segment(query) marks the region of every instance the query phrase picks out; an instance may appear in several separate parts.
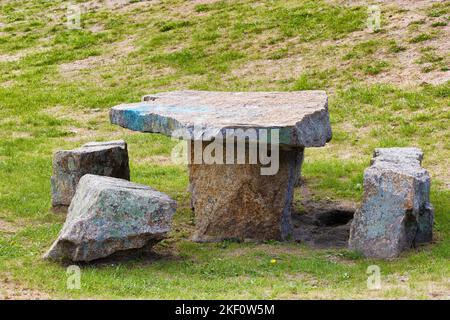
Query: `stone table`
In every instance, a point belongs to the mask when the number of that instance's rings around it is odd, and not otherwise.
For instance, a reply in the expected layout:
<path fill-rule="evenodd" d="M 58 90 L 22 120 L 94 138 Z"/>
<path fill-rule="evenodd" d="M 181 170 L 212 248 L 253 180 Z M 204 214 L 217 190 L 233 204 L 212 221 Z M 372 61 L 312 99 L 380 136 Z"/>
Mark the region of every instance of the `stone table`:
<path fill-rule="evenodd" d="M 327 94 L 323 91 L 274 92 L 231 92 L 175 91 L 144 96 L 142 102 L 115 106 L 110 111 L 110 122 L 135 131 L 160 133 L 187 141 L 188 162 L 192 206 L 195 212 L 196 228 L 195 241 L 220 241 L 225 239 L 288 240 L 292 234 L 291 211 L 294 187 L 298 181 L 305 147 L 322 147 L 332 138 L 327 104 Z"/>

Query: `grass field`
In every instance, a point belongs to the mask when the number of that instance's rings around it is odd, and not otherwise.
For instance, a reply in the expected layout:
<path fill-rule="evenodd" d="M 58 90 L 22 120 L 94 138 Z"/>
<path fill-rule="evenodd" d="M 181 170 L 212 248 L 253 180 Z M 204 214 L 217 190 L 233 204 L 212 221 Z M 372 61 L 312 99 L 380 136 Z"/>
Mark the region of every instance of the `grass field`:
<path fill-rule="evenodd" d="M 71 1 L 82 7 L 81 30 L 69 30 L 66 25 L 66 2 L 39 0 L 15 1 L 3 0 L 0 5 L 0 297 L 9 298 L 250 298 L 302 298 L 410 298 L 425 299 L 450 298 L 450 125 L 449 40 L 450 6 L 448 2 L 416 1 L 408 6 L 401 0 L 381 3 L 381 29 L 371 33 L 367 28 L 367 3 L 354 1 L 248 1 L 123 1 Z M 425 151 L 424 167 L 432 174 L 431 202 L 435 208 L 435 241 L 431 244 L 409 252 L 392 261 L 369 260 L 345 249 L 314 249 L 299 243 L 235 243 L 197 244 L 189 240 L 193 230 L 193 215 L 189 208 L 187 168 L 170 164 L 170 152 L 174 142 L 161 135 L 134 133 L 109 124 L 108 109 L 117 103 L 138 101 L 143 94 L 178 89 L 253 91 L 324 89 L 328 92 L 333 138 L 326 148 L 307 149 L 303 171 L 305 181 L 316 199 L 331 199 L 358 202 L 361 196 L 362 172 L 368 166 L 374 147 L 417 146 Z M 125 139 L 129 146 L 132 181 L 147 184 L 172 196 L 179 204 L 170 238 L 158 244 L 155 258 L 108 264 L 82 266 L 81 290 L 68 290 L 66 284 L 66 267 L 41 260 L 41 256 L 56 237 L 65 218 L 50 211 L 50 182 L 52 153 L 58 149 L 73 148 L 89 141 Z M 380 290 L 367 290 L 367 266 L 380 265 L 382 286 Z"/>

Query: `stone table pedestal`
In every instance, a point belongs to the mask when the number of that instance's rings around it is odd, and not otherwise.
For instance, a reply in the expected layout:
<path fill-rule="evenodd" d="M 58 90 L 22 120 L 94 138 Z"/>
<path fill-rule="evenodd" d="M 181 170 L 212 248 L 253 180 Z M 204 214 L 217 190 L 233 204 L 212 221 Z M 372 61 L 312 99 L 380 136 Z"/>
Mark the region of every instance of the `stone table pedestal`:
<path fill-rule="evenodd" d="M 290 219 L 294 188 L 299 178 L 304 148 L 324 146 L 331 138 L 331 134 L 326 93 L 321 91 L 277 92 L 228 92 L 176 91 L 145 96 L 140 103 L 118 105 L 110 110 L 111 123 L 136 131 L 161 133 L 188 141 L 188 164 L 192 199 L 191 203 L 195 212 L 196 230 L 194 241 L 218 241 L 226 239 L 285 240 L 290 238 L 292 227 Z M 256 145 L 258 152 L 252 153 Z M 203 155 L 213 155 L 204 159 Z"/>
<path fill-rule="evenodd" d="M 191 160 L 189 166 L 189 176 L 192 207 L 195 213 L 196 232 L 194 236 L 194 241 L 218 241 L 228 239 L 285 240 L 290 239 L 292 234 L 291 211 L 294 191 L 294 187 L 299 179 L 303 157 L 303 148 L 279 148 L 279 163 L 277 173 L 272 175 L 261 175 L 261 168 L 268 167 L 259 163 L 251 164 L 246 157 L 244 164 L 222 164 L 193 164 L 194 148 L 190 147 Z M 246 155 L 250 152 L 247 144 Z M 208 143 L 204 143 L 203 152 Z"/>

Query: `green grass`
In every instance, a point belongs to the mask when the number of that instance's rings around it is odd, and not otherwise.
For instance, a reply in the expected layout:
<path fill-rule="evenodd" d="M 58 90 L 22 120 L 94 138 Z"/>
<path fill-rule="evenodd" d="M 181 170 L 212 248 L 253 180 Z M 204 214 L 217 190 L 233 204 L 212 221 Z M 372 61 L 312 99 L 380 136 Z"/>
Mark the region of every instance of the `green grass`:
<path fill-rule="evenodd" d="M 422 33 L 417 36 L 413 37 L 410 41 L 410 43 L 416 43 L 423 42 L 429 40 L 431 40 L 433 38 L 432 35 L 424 33 Z"/>
<path fill-rule="evenodd" d="M 399 45 L 394 41 L 393 41 L 390 46 L 389 49 L 390 52 L 395 53 L 401 52 L 406 50 L 407 48 L 404 46 Z"/>
<path fill-rule="evenodd" d="M 450 4 L 448 3 L 437 3 L 435 4 L 434 4 L 427 10 L 428 16 L 433 17 L 441 17 L 447 15 L 447 18 L 450 11 Z"/>
<path fill-rule="evenodd" d="M 430 298 L 448 293 L 450 210 L 447 163 L 450 149 L 448 124 L 450 119 L 449 84 L 401 87 L 371 83 L 371 77 L 396 69 L 394 56 L 421 42 L 443 35 L 426 31 L 412 34 L 410 43 L 401 42 L 382 32 L 342 45 L 335 44 L 365 28 L 366 8 L 362 6 L 347 7 L 326 1 L 221 1 L 196 5 L 176 0 L 148 6 L 137 1 L 120 9 L 104 7 L 83 11 L 81 30 L 67 30 L 64 21 L 64 1 L 33 1 L 0 3 L 0 57 L 0 62 L 0 220 L 16 227 L 14 232 L 0 228 L 0 281 L 7 276 L 20 286 L 45 292 L 52 298 L 400 298 Z M 406 253 L 394 261 L 377 261 L 363 258 L 347 250 L 314 250 L 302 244 L 277 242 L 200 244 L 190 242 L 194 217 L 189 208 L 188 179 L 186 168 L 167 163 L 174 141 L 157 134 L 134 134 L 109 124 L 107 110 L 115 104 L 138 100 L 143 94 L 176 89 L 228 90 L 242 91 L 326 89 L 334 137 L 327 147 L 307 150 L 302 173 L 315 197 L 359 201 L 362 194 L 362 172 L 367 167 L 374 147 L 417 146 L 425 151 L 424 165 L 433 175 L 431 199 L 436 211 L 436 243 Z M 65 218 L 50 211 L 50 183 L 52 153 L 59 149 L 76 147 L 87 141 L 122 138 L 129 143 L 132 180 L 155 187 L 176 199 L 179 205 L 170 237 L 156 247 L 157 257 L 151 261 L 143 259 L 104 265 L 82 266 L 82 290 L 67 290 L 65 266 L 43 261 L 41 256 L 58 234 Z M 366 268 L 373 264 L 379 265 L 382 273 L 382 290 L 369 292 L 366 287 Z M 418 64 L 427 63 L 441 69 L 448 65 L 442 53 L 424 50 Z M 288 77 L 274 78 L 291 59 L 303 58 L 306 67 Z M 280 62 L 268 75 L 253 75 L 252 63 L 263 61 L 268 67 Z M 449 7 L 438 5 L 425 12 L 443 20 Z M 236 70 L 247 70 L 251 75 L 236 75 Z"/>

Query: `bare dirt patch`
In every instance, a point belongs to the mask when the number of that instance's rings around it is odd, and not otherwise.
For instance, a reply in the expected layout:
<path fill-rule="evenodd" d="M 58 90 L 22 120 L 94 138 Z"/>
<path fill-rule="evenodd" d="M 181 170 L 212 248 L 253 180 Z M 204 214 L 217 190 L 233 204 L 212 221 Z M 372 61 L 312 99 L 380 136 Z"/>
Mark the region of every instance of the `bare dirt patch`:
<path fill-rule="evenodd" d="M 16 85 L 17 83 L 17 81 L 13 80 L 9 80 L 2 82 L 0 85 L 3 88 L 10 88 Z"/>
<path fill-rule="evenodd" d="M 72 120 L 81 122 L 86 123 L 90 121 L 95 120 L 103 121 L 104 119 L 108 119 L 108 114 L 109 110 L 105 109 L 82 109 L 65 106 L 58 105 L 53 107 L 48 108 L 43 111 L 45 114 L 59 119 L 66 120 Z"/>
<path fill-rule="evenodd" d="M 274 81 L 294 79 L 298 78 L 305 70 L 302 57 L 292 57 L 274 60 L 265 59 L 247 62 L 248 63 L 232 71 L 232 75 L 238 77 L 243 77 L 248 80 L 267 79 Z"/>
<path fill-rule="evenodd" d="M 22 53 L 11 54 L 13 55 L 6 54 L 0 55 L 0 62 L 14 62 L 19 60 L 25 55 Z"/>
<path fill-rule="evenodd" d="M 88 26 L 88 30 L 92 32 L 93 33 L 98 33 L 104 31 L 104 26 L 102 24 L 98 23 L 99 24 L 95 24 L 89 27 Z"/>
<path fill-rule="evenodd" d="M 62 75 L 66 77 L 72 77 L 77 74 L 81 71 L 86 70 L 90 70 L 96 68 L 108 66 L 112 65 L 116 63 L 121 59 L 126 57 L 135 50 L 133 43 L 134 38 L 128 38 L 122 41 L 114 43 L 106 47 L 105 50 L 106 54 L 98 56 L 92 56 L 87 58 L 66 63 L 59 65 L 59 70 Z"/>
<path fill-rule="evenodd" d="M 73 62 L 62 64 L 59 67 L 60 72 L 63 74 L 70 74 L 70 73 L 82 70 L 109 64 L 113 63 L 115 61 L 111 58 L 108 58 L 100 56 L 93 56 L 85 59 L 73 61 Z"/>
<path fill-rule="evenodd" d="M 349 202 L 326 200 L 313 200 L 311 192 L 303 181 L 300 188 L 301 196 L 300 204 L 303 210 L 296 210 L 292 215 L 292 219 L 294 226 L 294 239 L 315 248 L 346 248 L 348 242 L 351 222 L 356 208 L 356 204 Z"/>
<path fill-rule="evenodd" d="M 133 2 L 129 0 L 93 0 L 85 3 L 81 4 L 83 10 L 89 11 L 106 9 L 109 10 L 113 10 L 133 8 L 157 4 L 161 1 L 154 0 L 150 0 Z"/>
<path fill-rule="evenodd" d="M 322 248 L 346 248 L 348 242 L 351 222 L 353 218 L 354 212 L 335 203 L 330 203 L 318 202 L 313 206 L 306 207 L 306 212 L 301 214 L 293 214 L 292 218 L 294 225 L 294 240 L 305 243 L 313 247 Z"/>
<path fill-rule="evenodd" d="M 197 4 L 210 4 L 220 1 L 218 0 L 191 0 L 190 2 Z"/>
<path fill-rule="evenodd" d="M 32 133 L 28 132 L 22 132 L 24 131 L 18 132 L 19 131 L 16 131 L 12 132 L 11 136 L 13 139 L 17 139 L 22 138 L 20 139 L 32 138 Z"/>
<path fill-rule="evenodd" d="M 10 222 L 0 219 L 0 232 L 9 233 L 14 233 L 18 231 L 19 229 L 19 227 Z"/>
<path fill-rule="evenodd" d="M 337 3 L 342 5 L 351 6 L 362 6 L 373 5 L 394 4 L 398 6 L 413 9 L 421 8 L 425 7 L 430 6 L 436 3 L 441 3 L 446 0 L 413 0 L 415 1 L 407 0 L 374 0 L 370 1 L 358 0 L 330 0 L 327 2 L 333 3 Z"/>
<path fill-rule="evenodd" d="M 35 48 L 30 48 L 22 50 L 19 51 L 13 54 L 4 54 L 0 55 L 0 63 L 3 62 L 16 62 L 29 55 L 39 53 L 43 53 L 50 50 L 48 47 L 33 47 Z"/>
<path fill-rule="evenodd" d="M 346 201 L 320 200 L 316 200 L 306 185 L 303 180 L 300 187 L 301 199 L 295 203 L 295 207 L 301 207 L 301 210 L 295 209 L 291 216 L 294 228 L 292 240 L 316 249 L 333 248 L 347 248 L 350 230 L 350 225 L 357 207 L 356 202 Z M 299 255 L 303 254 L 302 250 L 297 246 L 274 246 L 266 244 L 259 244 L 254 247 L 237 248 L 232 251 L 227 253 L 227 256 L 240 256 L 250 254 L 258 250 L 262 250 L 268 252 L 274 256 L 282 254 Z M 327 257 L 331 262 L 351 264 L 352 262 L 338 255 L 331 255 Z"/>
<path fill-rule="evenodd" d="M 91 127 L 90 123 L 98 123 L 103 125 L 110 120 L 108 115 L 109 109 L 82 109 L 58 105 L 44 110 L 42 112 L 58 119 L 76 121 L 78 126 L 67 126 L 66 130 L 71 134 L 65 138 L 65 141 L 82 143 L 99 139 L 106 139 L 111 140 L 121 138 L 125 129 L 118 128 L 112 132 L 104 130 L 100 128 Z M 133 132 L 127 132 L 127 135 L 136 134 Z"/>
<path fill-rule="evenodd" d="M 199 15 L 203 15 L 206 13 L 202 12 L 196 12 L 194 8 L 198 5 L 207 4 L 212 4 L 219 1 L 220 0 L 192 0 L 190 1 L 184 1 L 181 6 L 177 6 L 170 9 L 174 12 L 174 13 L 179 14 L 186 16 L 194 14 Z"/>
<path fill-rule="evenodd" d="M 155 156 L 151 156 L 143 158 L 138 158 L 134 161 L 138 162 L 136 163 L 153 165 L 164 166 L 171 166 L 175 165 L 169 156 L 157 155 L 153 155 Z"/>
<path fill-rule="evenodd" d="M 48 294 L 34 289 L 24 287 L 15 282 L 9 277 L 0 277 L 0 300 L 46 300 L 50 298 Z"/>

